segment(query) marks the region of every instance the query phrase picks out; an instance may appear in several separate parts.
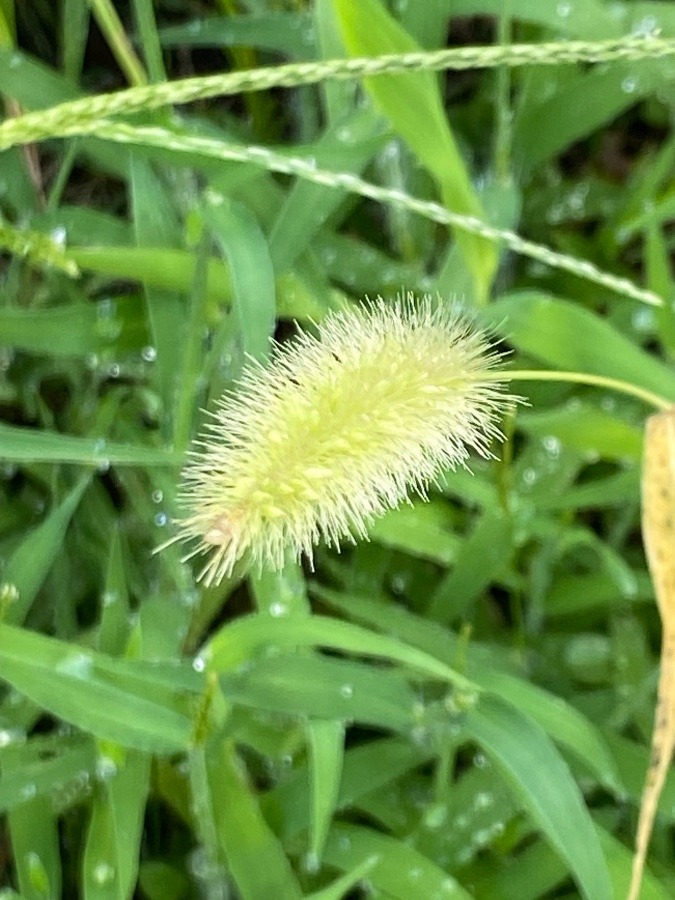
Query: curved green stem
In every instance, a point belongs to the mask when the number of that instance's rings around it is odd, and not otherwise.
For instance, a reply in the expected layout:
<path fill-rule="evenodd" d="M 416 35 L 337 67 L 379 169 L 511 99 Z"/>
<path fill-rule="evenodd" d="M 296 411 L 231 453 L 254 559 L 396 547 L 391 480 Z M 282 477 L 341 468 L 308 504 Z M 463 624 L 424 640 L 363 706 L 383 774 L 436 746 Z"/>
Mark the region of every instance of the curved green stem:
<path fill-rule="evenodd" d="M 519 370 L 509 371 L 494 372 L 489 380 L 552 381 L 558 381 L 573 382 L 612 389 L 625 394 L 631 395 L 660 410 L 665 410 L 674 405 L 672 401 L 645 389 L 628 382 L 596 374 L 570 371 L 544 370 Z"/>

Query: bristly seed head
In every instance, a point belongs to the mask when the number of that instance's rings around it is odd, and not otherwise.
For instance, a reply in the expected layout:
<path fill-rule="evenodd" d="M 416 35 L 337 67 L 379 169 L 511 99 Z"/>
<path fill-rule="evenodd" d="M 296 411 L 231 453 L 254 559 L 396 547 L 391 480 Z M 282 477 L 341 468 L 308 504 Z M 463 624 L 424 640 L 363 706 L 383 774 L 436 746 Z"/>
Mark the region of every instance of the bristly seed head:
<path fill-rule="evenodd" d="M 427 489 L 442 470 L 464 464 L 471 449 L 488 458 L 490 440 L 499 436 L 498 421 L 513 402 L 496 368 L 500 359 L 485 335 L 455 311 L 426 297 L 417 300 L 410 294 L 389 304 L 380 298 L 353 309 L 329 314 L 318 327 L 319 337 L 303 332 L 296 340 L 275 348 L 268 367 L 250 363 L 241 377 L 237 393 L 224 395 L 184 470 L 180 499 L 188 514 L 179 523 L 177 539 L 197 541 L 186 559 L 201 553 L 207 560 L 199 576 L 207 585 L 219 583 L 240 559 L 280 569 L 288 549 L 298 558 L 304 553 L 311 559 L 313 548 L 320 540 L 339 547 L 339 540 L 365 538 L 372 520 L 403 502 L 412 491 L 425 498 Z"/>

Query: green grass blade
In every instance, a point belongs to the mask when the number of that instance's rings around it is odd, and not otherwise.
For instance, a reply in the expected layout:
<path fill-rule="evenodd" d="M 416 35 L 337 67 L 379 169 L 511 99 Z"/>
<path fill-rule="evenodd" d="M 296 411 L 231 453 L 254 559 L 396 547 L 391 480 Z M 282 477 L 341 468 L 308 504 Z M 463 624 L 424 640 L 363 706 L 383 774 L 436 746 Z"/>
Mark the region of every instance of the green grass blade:
<path fill-rule="evenodd" d="M 631 63 L 617 63 L 606 69 L 597 68 L 589 73 L 581 72 L 561 79 L 557 85 L 554 75 L 552 81 L 552 93 L 540 100 L 535 96 L 527 103 L 521 104 L 521 111 L 514 122 L 513 158 L 520 169 L 529 172 L 577 141 L 591 134 L 652 93 L 664 78 L 664 73 L 658 61 L 646 61 L 638 67 Z M 579 104 L 580 95 L 584 98 L 583 104 Z M 539 75 L 530 75 L 537 80 Z"/>
<path fill-rule="evenodd" d="M 602 736 L 592 723 L 573 706 L 539 687 L 512 674 L 513 664 L 499 648 L 470 642 L 463 652 L 467 657 L 469 675 L 481 688 L 500 695 L 528 714 L 558 742 L 572 751 L 595 773 L 602 784 L 616 791 L 622 783 L 614 759 Z M 443 661 L 453 661 L 460 653 L 459 641 L 454 632 L 441 628 L 435 623 L 414 614 L 400 606 L 366 597 L 360 597 L 312 586 L 312 591 L 323 601 L 345 613 L 433 655 Z"/>
<path fill-rule="evenodd" d="M 24 621 L 46 577 L 62 547 L 66 529 L 89 483 L 89 475 L 80 479 L 78 483 L 58 506 L 49 513 L 45 520 L 25 537 L 9 559 L 4 572 L 4 581 L 16 587 L 19 595 L 6 612 L 5 621 L 18 624 Z"/>
<path fill-rule="evenodd" d="M 77 0 L 64 0 L 62 19 L 62 44 L 63 70 L 65 75 L 76 84 L 80 79 L 85 51 L 89 25 L 90 11 L 87 4 Z"/>
<path fill-rule="evenodd" d="M 341 824 L 332 829 L 326 849 L 325 857 L 330 864 L 346 872 L 365 858 L 377 857 L 378 861 L 371 870 L 367 880 L 377 889 L 386 892 L 386 896 L 398 900 L 410 900 L 414 898 L 441 898 L 451 900 L 472 900 L 472 895 L 467 891 L 450 875 L 414 848 L 401 841 L 364 826 Z"/>
<path fill-rule="evenodd" d="M 507 565 L 512 554 L 512 526 L 508 517 L 499 509 L 487 509 L 482 514 L 468 538 L 459 546 L 453 570 L 439 584 L 432 596 L 427 610 L 429 617 L 444 622 L 461 619 L 480 595 Z"/>
<path fill-rule="evenodd" d="M 432 750 L 428 747 L 422 747 L 402 738 L 386 738 L 374 740 L 347 750 L 345 754 L 337 806 L 338 810 L 355 805 L 359 799 L 371 792 L 394 782 L 431 758 Z M 275 823 L 276 830 L 285 840 L 293 838 L 309 827 L 309 805 L 307 801 L 310 790 L 310 769 L 305 765 L 296 770 L 288 781 L 282 783 L 267 793 L 263 799 L 262 806 L 267 818 Z"/>
<path fill-rule="evenodd" d="M 298 179 L 286 196 L 284 203 L 275 219 L 270 236 L 270 251 L 277 271 L 285 271 L 291 268 L 297 258 L 307 247 L 322 227 L 344 203 L 346 192 L 326 186 L 314 184 L 304 179 Z M 331 157 L 330 168 L 337 171 L 345 171 L 360 175 L 378 151 L 383 148 L 387 135 L 380 116 L 371 109 L 357 109 L 341 119 L 328 129 L 317 144 L 317 155 L 323 158 Z"/>
<path fill-rule="evenodd" d="M 162 420 L 165 437 L 170 438 L 177 378 L 179 372 L 182 353 L 182 336 L 185 320 L 185 305 L 175 290 L 164 291 L 144 281 L 144 289 L 153 348 L 156 352 L 155 373 L 164 408 Z M 173 203 L 163 183 L 155 173 L 149 163 L 133 154 L 131 161 L 130 172 L 135 233 L 138 246 L 142 248 L 159 244 L 169 248 L 179 241 L 179 228 Z"/>
<path fill-rule="evenodd" d="M 589 311 L 569 301 L 533 291 L 524 291 L 503 297 L 485 313 L 485 320 L 500 330 L 520 351 L 557 368 L 597 374 L 626 381 L 675 400 L 675 374 L 669 366 L 643 350 L 615 329 L 611 324 Z"/>
<path fill-rule="evenodd" d="M 350 623 L 317 615 L 300 619 L 269 619 L 259 616 L 249 616 L 237 620 L 221 629 L 202 652 L 201 656 L 210 669 L 219 672 L 229 670 L 253 657 L 268 645 L 280 647 L 322 647 L 349 653 L 387 659 L 409 668 L 415 672 L 453 684 L 461 688 L 471 690 L 474 686 L 453 669 L 428 654 L 407 645 L 402 641 L 387 637 Z"/>
<path fill-rule="evenodd" d="M 435 75 L 425 70 L 363 79 L 366 87 L 397 130 L 436 180 L 448 210 L 484 219 L 482 207 L 471 183 L 471 178 L 459 151 L 442 105 Z M 376 0 L 362 0 L 358 4 L 345 0 L 334 0 L 347 51 L 354 56 L 373 56 L 390 53 L 413 52 L 421 48 Z M 456 235 L 474 279 L 478 300 L 485 302 L 497 264 L 497 253 L 494 245 L 480 237 L 457 231 Z"/>
<path fill-rule="evenodd" d="M 105 583 L 101 603 L 101 613 L 98 637 L 98 650 L 112 656 L 121 656 L 127 646 L 130 631 L 129 612 L 129 597 L 119 528 L 115 527 L 112 533 L 108 558 Z"/>
<path fill-rule="evenodd" d="M 185 714 L 178 709 L 174 690 L 164 687 L 151 670 L 144 676 L 120 661 L 111 669 L 107 658 L 93 652 L 80 649 L 68 643 L 7 625 L 0 625 L 0 670 L 4 680 L 53 715 L 99 737 L 136 749 L 161 753 L 174 752 L 186 748 L 191 734 L 191 724 Z M 130 678 L 124 679 L 127 670 Z"/>
<path fill-rule="evenodd" d="M 511 654 L 496 643 L 482 644 L 472 640 L 466 648 L 460 648 L 460 642 L 455 632 L 410 611 L 401 605 L 382 599 L 344 590 L 339 591 L 311 583 L 311 592 L 322 602 L 351 619 L 377 630 L 381 630 L 435 657 L 442 662 L 453 662 L 461 656 L 467 659 L 472 672 L 480 672 L 484 666 L 510 672 L 519 670 Z"/>
<path fill-rule="evenodd" d="M 522 431 L 543 438 L 556 438 L 566 447 L 581 451 L 591 457 L 622 461 L 632 460 L 638 462 L 642 457 L 643 431 L 641 426 L 614 415 L 591 403 L 576 400 L 573 404 L 541 411 L 519 413 L 517 424 Z"/>
<path fill-rule="evenodd" d="M 294 562 L 287 562 L 281 572 L 265 571 L 250 576 L 250 585 L 259 612 L 272 617 L 289 616 L 296 618 L 303 618 L 311 614 L 311 609 L 308 598 L 304 575 L 301 566 Z"/>
<path fill-rule="evenodd" d="M 291 866 L 279 842 L 262 816 L 257 799 L 250 785 L 242 764 L 231 742 L 221 742 L 218 751 L 214 756 L 209 767 L 209 778 L 217 831 L 231 872 L 242 900 L 300 900 L 302 894 Z"/>
<path fill-rule="evenodd" d="M 8 821 L 16 873 L 22 900 L 50 900 L 61 896 L 62 875 L 59 848 L 58 820 L 51 807 L 50 801 L 45 798 L 35 798 L 12 810 L 8 815 Z"/>
<path fill-rule="evenodd" d="M 86 900 L 125 900 L 133 894 L 137 878 L 145 809 L 150 786 L 151 757 L 136 751 L 132 751 L 127 754 L 114 776 L 99 786 L 93 802 L 82 862 L 82 874 L 83 896 Z"/>
<path fill-rule="evenodd" d="M 113 278 L 125 278 L 139 281 L 158 288 L 187 293 L 194 282 L 196 262 L 193 254 L 180 250 L 152 247 L 123 248 L 117 247 L 79 247 L 70 249 L 70 256 L 84 269 Z M 303 321 L 312 318 L 320 319 L 325 313 L 325 309 L 310 292 L 299 277 L 294 272 L 277 279 L 277 308 L 280 316 Z M 206 292 L 209 303 L 230 303 L 232 299 L 232 288 L 229 268 L 213 258 L 208 265 Z"/>
<path fill-rule="evenodd" d="M 207 225 L 213 234 L 228 262 L 232 281 L 233 308 L 244 351 L 254 359 L 264 360 L 268 354 L 275 321 L 275 290 L 274 273 L 266 239 L 254 215 L 244 205 L 227 199 L 224 195 L 211 190 L 206 193 L 206 201 L 201 208 L 201 213 Z"/>
<path fill-rule="evenodd" d="M 307 724 L 311 765 L 311 790 L 312 804 L 311 808 L 309 853 L 307 866 L 310 871 L 318 868 L 337 803 L 343 764 L 345 728 L 343 723 L 337 720 L 323 720 L 315 719 Z"/>
<path fill-rule="evenodd" d="M 406 733 L 413 724 L 417 711 L 413 690 L 404 678 L 395 671 L 374 668 L 365 664 L 317 656 L 300 657 L 285 655 L 278 658 L 263 659 L 242 672 L 220 675 L 220 684 L 224 695 L 228 701 L 275 714 L 353 721 Z"/>
<path fill-rule="evenodd" d="M 0 46 L 5 47 L 12 47 L 15 42 L 15 23 L 14 0 L 0 0 Z"/>
<path fill-rule="evenodd" d="M 602 786 L 618 793 L 624 790 L 614 759 L 600 732 L 593 723 L 568 702 L 529 682 L 501 672 L 484 670 L 475 676 L 481 687 L 501 697 L 513 706 L 529 716 L 555 740 L 576 754 L 596 776 Z"/>
<path fill-rule="evenodd" d="M 595 825 L 608 863 L 616 897 L 623 897 L 627 886 L 630 882 L 633 852 L 605 828 Z M 659 878 L 647 868 L 644 873 L 640 893 L 640 900 L 671 900 L 672 894 L 672 882 L 668 883 L 666 878 Z"/>
<path fill-rule="evenodd" d="M 10 744 L 2 749 L 2 770 L 0 774 L 0 810 L 5 812 L 24 803 L 32 797 L 44 797 L 52 802 L 72 784 L 82 779 L 83 773 L 88 779 L 95 775 L 96 751 L 93 740 L 80 737 L 36 737 L 24 744 L 15 747 Z"/>
<path fill-rule="evenodd" d="M 365 881 L 368 874 L 378 862 L 378 856 L 372 856 L 365 859 L 350 870 L 344 875 L 326 887 L 308 896 L 308 900 L 342 900 L 349 895 L 350 891 L 357 886 L 358 882 Z"/>
<path fill-rule="evenodd" d="M 621 35 L 620 19 L 615 18 L 610 10 L 599 0 L 584 0 L 583 4 L 577 5 L 572 2 L 569 6 L 550 3 L 542 3 L 537 0 L 514 0 L 512 10 L 513 17 L 519 21 L 551 29 L 566 35 L 582 38 L 597 38 Z M 453 0 L 452 14 L 458 16 L 499 15 L 503 0 Z"/>
<path fill-rule="evenodd" d="M 152 0 L 133 0 L 134 11 L 148 74 L 152 82 L 161 82 L 166 80 L 166 73 L 162 57 L 162 49 L 156 23 Z"/>
<path fill-rule="evenodd" d="M 46 431 L 0 423 L 0 459 L 22 463 L 38 462 L 71 463 L 95 467 L 108 465 L 133 466 L 155 466 L 170 467 L 180 465 L 183 456 L 167 449 L 127 445 L 108 441 L 102 438 L 89 438 Z"/>
<path fill-rule="evenodd" d="M 127 343 L 131 336 L 130 325 L 123 314 L 112 319 L 105 312 L 108 307 L 104 304 L 90 304 L 76 303 L 49 309 L 21 309 L 9 308 L 0 310 L 0 332 L 5 345 L 30 352 L 55 358 L 80 358 L 121 349 L 119 345 Z M 124 313 L 128 304 L 118 311 Z"/>
<path fill-rule="evenodd" d="M 583 895 L 588 900 L 613 900 L 614 896 L 603 852 L 582 796 L 567 767 L 544 731 L 510 705 L 494 697 L 485 696 L 477 707 L 467 713 L 465 728 L 496 762 L 538 826 L 568 865 Z"/>
<path fill-rule="evenodd" d="M 313 48 L 312 41 L 308 39 L 311 33 L 311 16 L 303 11 L 283 11 L 261 9 L 254 15 L 238 15 L 216 16 L 196 20 L 180 25 L 163 28 L 160 32 L 160 39 L 163 47 L 229 47 L 246 46 L 276 52 L 294 59 L 308 58 Z"/>
<path fill-rule="evenodd" d="M 432 498 L 429 503 L 412 508 L 406 505 L 387 513 L 375 522 L 370 531 L 370 539 L 387 547 L 430 560 L 446 567 L 454 561 L 461 546 L 460 538 L 449 530 L 449 520 L 447 506 Z"/>

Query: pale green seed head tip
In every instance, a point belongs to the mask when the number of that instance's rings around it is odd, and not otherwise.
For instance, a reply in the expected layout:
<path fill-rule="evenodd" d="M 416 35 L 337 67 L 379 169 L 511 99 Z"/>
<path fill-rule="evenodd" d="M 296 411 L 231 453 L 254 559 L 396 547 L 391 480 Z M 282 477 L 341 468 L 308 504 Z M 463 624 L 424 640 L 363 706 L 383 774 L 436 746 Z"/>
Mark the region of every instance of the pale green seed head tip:
<path fill-rule="evenodd" d="M 208 584 L 219 583 L 241 558 L 255 565 L 281 569 L 288 550 L 298 559 L 304 554 L 311 560 L 314 546 L 322 540 L 330 545 L 365 537 L 373 520 L 415 493 L 425 497 L 425 491 L 442 470 L 464 464 L 471 450 L 488 457 L 490 440 L 500 436 L 498 423 L 515 399 L 507 391 L 497 369 L 500 359 L 485 334 L 447 305 L 408 295 L 389 304 L 380 298 L 346 311 L 332 312 L 318 325 L 318 337 L 306 333 L 274 350 L 268 367 L 247 366 L 236 394 L 223 397 L 208 430 L 208 438 L 199 443 L 184 470 L 180 497 L 187 514 L 179 523 L 179 538 L 193 543 L 193 552 L 207 557 L 199 576 Z"/>

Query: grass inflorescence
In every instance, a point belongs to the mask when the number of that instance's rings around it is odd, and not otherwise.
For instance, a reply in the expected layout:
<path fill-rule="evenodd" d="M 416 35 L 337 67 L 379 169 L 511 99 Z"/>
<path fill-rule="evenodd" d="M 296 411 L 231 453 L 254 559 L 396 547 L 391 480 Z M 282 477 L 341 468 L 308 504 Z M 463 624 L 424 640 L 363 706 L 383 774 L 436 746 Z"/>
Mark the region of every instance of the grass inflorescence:
<path fill-rule="evenodd" d="M 409 295 L 387 304 L 380 298 L 359 308 L 329 314 L 318 327 L 318 337 L 306 331 L 293 341 L 276 347 L 270 365 L 249 364 L 241 377 L 237 392 L 223 398 L 184 471 L 181 499 L 189 514 L 180 521 L 180 537 L 198 540 L 196 551 L 209 557 L 201 573 L 207 583 L 219 583 L 244 556 L 259 566 L 281 569 L 290 549 L 292 558 L 309 557 L 320 538 L 338 548 L 341 540 L 366 539 L 373 520 L 415 493 L 424 497 L 435 476 L 466 462 L 471 450 L 487 458 L 491 439 L 500 436 L 498 426 L 509 405 L 508 393 L 492 376 L 499 359 L 483 332 L 449 305 Z"/>

